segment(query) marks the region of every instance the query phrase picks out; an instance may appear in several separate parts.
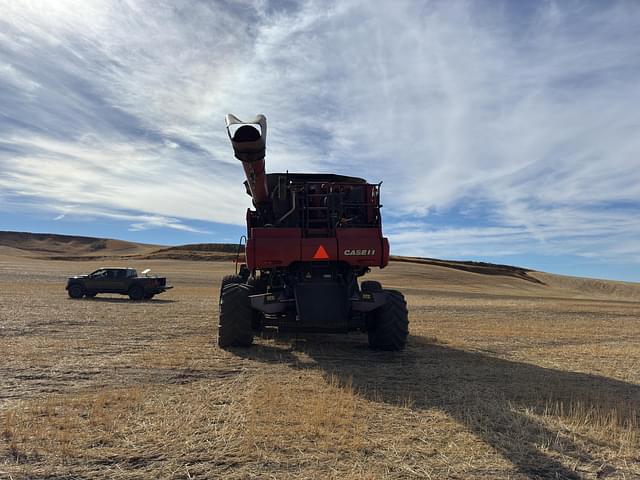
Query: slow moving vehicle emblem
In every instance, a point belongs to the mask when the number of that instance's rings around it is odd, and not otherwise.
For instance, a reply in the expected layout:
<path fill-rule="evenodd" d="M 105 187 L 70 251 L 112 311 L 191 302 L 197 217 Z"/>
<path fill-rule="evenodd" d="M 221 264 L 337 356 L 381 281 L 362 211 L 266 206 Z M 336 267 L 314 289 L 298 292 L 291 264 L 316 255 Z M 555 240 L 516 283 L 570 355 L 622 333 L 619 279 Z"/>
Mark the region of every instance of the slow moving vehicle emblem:
<path fill-rule="evenodd" d="M 328 259 L 330 258 L 325 248 L 321 245 L 320 245 L 316 251 L 312 258 L 318 260 L 323 260 Z"/>

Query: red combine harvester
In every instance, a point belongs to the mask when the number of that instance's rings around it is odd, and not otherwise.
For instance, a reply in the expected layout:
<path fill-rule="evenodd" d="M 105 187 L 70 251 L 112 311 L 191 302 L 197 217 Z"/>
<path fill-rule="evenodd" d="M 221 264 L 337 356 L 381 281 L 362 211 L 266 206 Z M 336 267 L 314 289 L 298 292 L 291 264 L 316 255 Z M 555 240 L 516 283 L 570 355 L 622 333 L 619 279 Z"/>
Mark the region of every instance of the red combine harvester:
<path fill-rule="evenodd" d="M 286 331 L 328 333 L 367 332 L 370 347 L 383 350 L 400 350 L 405 347 L 408 334 L 408 314 L 405 299 L 399 291 L 383 289 L 378 281 L 357 281 L 373 267 L 385 268 L 389 259 L 389 241 L 382 236 L 379 193 L 381 184 L 370 184 L 360 178 L 330 174 L 296 173 L 265 173 L 266 117 L 259 115 L 247 123 L 230 114 L 226 118 L 227 131 L 237 159 L 241 160 L 247 179 L 245 186 L 256 210 L 247 210 L 246 264 L 242 264 L 238 274 L 226 276 L 221 283 L 218 344 L 222 347 L 250 345 L 256 332 L 266 329 Z"/>

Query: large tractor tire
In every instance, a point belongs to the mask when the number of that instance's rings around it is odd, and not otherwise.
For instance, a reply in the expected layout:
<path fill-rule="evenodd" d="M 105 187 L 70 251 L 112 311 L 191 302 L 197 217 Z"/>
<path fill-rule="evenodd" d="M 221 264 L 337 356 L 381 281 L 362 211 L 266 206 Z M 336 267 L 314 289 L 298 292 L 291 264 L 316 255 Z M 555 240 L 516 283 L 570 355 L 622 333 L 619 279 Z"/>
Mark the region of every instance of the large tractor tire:
<path fill-rule="evenodd" d="M 361 282 L 361 291 L 366 292 L 375 292 L 382 291 L 382 286 L 379 281 L 375 281 L 367 280 L 369 281 L 365 281 Z"/>
<path fill-rule="evenodd" d="M 373 312 L 368 323 L 368 338 L 370 348 L 378 350 L 397 351 L 404 349 L 407 343 L 408 331 L 408 312 L 406 302 L 402 293 L 394 290 L 385 290 L 387 297 L 387 302 L 381 307 Z"/>
<path fill-rule="evenodd" d="M 78 299 L 82 298 L 84 294 L 85 294 L 84 289 L 81 285 L 77 284 L 74 284 L 69 287 L 68 292 L 69 297 L 70 297 L 74 299 Z"/>
<path fill-rule="evenodd" d="M 268 285 L 266 281 L 261 278 L 251 277 L 245 282 L 253 288 L 253 294 L 262 294 L 267 292 L 267 287 Z"/>
<path fill-rule="evenodd" d="M 223 290 L 225 286 L 232 284 L 244 284 L 245 280 L 239 275 L 235 274 L 231 275 L 227 275 L 223 277 L 221 284 L 220 291 L 220 295 L 222 295 Z"/>
<path fill-rule="evenodd" d="M 253 341 L 252 323 L 253 317 L 253 311 L 250 304 L 249 296 L 252 292 L 251 286 L 244 284 L 233 283 L 225 286 L 222 290 L 219 307 L 219 316 L 218 345 L 221 347 L 247 347 L 251 345 Z"/>
<path fill-rule="evenodd" d="M 135 301 L 139 301 L 143 299 L 145 294 L 144 288 L 139 285 L 133 285 L 129 290 L 128 295 L 131 300 Z"/>

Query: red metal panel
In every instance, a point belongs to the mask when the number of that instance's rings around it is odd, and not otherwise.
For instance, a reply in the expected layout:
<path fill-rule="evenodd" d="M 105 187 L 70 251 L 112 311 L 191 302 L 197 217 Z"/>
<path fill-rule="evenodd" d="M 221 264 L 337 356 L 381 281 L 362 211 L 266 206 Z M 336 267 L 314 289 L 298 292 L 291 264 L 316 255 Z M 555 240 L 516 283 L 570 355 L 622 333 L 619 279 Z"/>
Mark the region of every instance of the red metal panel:
<path fill-rule="evenodd" d="M 302 238 L 302 230 L 298 228 L 252 228 L 247 244 L 247 264 L 250 269 L 257 269 L 277 267 L 285 267 L 296 261 L 343 261 L 355 266 L 375 266 L 384 267 L 388 264 L 389 254 L 389 244 L 387 239 L 381 236 L 381 230 L 377 228 L 345 228 L 336 230 L 336 237 L 324 237 Z"/>
<path fill-rule="evenodd" d="M 300 245 L 301 229 L 297 228 L 253 228 L 251 232 L 251 237 L 249 241 L 253 244 L 254 262 L 254 266 L 249 265 L 249 268 L 262 268 L 285 267 L 296 261 L 300 260 Z"/>
<path fill-rule="evenodd" d="M 301 238 L 302 233 L 300 228 L 274 228 L 264 227 L 262 228 L 252 228 L 251 232 L 251 236 L 255 238 Z"/>
<path fill-rule="evenodd" d="M 303 238 L 301 241 L 301 257 L 302 261 L 334 261 L 338 260 L 337 242 L 335 238 L 327 237 L 329 238 Z"/>
<path fill-rule="evenodd" d="M 339 259 L 355 266 L 384 266 L 385 246 L 383 237 L 379 228 L 345 228 L 336 230 L 336 235 L 338 242 Z M 387 245 L 386 255 L 388 256 L 388 243 Z"/>
<path fill-rule="evenodd" d="M 390 250 L 389 242 L 387 238 L 383 236 L 382 240 L 383 246 L 383 251 L 382 262 L 379 268 L 383 268 L 387 266 L 389 262 Z"/>

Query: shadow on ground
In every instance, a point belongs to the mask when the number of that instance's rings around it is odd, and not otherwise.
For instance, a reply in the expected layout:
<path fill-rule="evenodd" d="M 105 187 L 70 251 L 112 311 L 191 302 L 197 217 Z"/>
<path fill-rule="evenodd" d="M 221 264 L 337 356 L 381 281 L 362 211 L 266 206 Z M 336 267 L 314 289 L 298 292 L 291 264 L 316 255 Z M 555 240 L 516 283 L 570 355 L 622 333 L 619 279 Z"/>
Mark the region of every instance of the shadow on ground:
<path fill-rule="evenodd" d="M 557 452 L 570 457 L 574 464 L 593 462 L 588 453 L 576 445 L 565 432 L 551 428 L 523 412 L 542 413 L 551 406 L 582 406 L 590 410 L 592 415 L 617 414 L 619 423 L 637 422 L 637 413 L 640 409 L 640 386 L 600 376 L 551 369 L 448 347 L 420 337 L 411 337 L 408 348 L 400 353 L 370 351 L 364 343 L 351 337 L 335 337 L 319 336 L 296 340 L 283 347 L 258 344 L 249 349 L 233 349 L 236 355 L 263 362 L 288 363 L 295 369 L 319 368 L 327 375 L 336 375 L 346 385 L 352 384 L 355 391 L 369 400 L 410 407 L 417 410 L 438 408 L 463 425 L 512 463 L 519 472 L 530 478 L 576 479 L 581 476 L 555 458 Z M 296 351 L 304 352 L 312 361 L 302 362 Z"/>
<path fill-rule="evenodd" d="M 160 299 L 155 298 L 136 301 L 133 301 L 127 297 L 123 296 L 122 298 L 114 297 L 96 297 L 98 296 L 92 298 L 72 299 L 68 300 L 79 301 L 104 302 L 107 303 L 144 303 L 163 304 L 176 303 L 176 300 Z"/>

